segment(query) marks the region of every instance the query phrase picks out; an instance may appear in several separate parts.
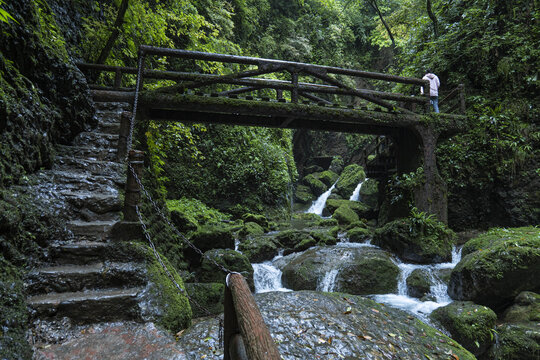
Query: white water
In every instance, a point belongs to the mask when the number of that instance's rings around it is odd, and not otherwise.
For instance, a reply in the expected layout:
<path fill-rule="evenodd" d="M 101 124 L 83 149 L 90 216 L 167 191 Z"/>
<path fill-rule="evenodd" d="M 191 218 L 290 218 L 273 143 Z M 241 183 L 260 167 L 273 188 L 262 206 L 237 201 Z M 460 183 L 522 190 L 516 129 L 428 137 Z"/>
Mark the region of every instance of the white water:
<path fill-rule="evenodd" d="M 322 216 L 322 213 L 325 206 L 328 198 L 331 194 L 332 190 L 334 189 L 337 182 L 337 180 L 331 187 L 316 200 L 314 201 L 310 207 L 306 212 L 307 213 L 313 213 Z"/>
<path fill-rule="evenodd" d="M 273 261 L 283 257 L 283 250 L 280 250 L 277 256 L 270 261 L 262 263 L 252 264 L 254 271 L 254 277 L 255 293 L 261 293 L 273 291 L 293 291 L 290 289 L 284 288 L 281 280 L 282 274 L 281 270 L 280 270 L 273 265 Z"/>
<path fill-rule="evenodd" d="M 320 284 L 318 284 L 317 289 L 318 291 L 329 292 L 333 292 L 335 287 L 335 281 L 339 271 L 338 269 L 334 269 L 326 273 Z"/>
<path fill-rule="evenodd" d="M 363 184 L 367 179 L 366 177 L 364 180 L 360 181 L 360 182 L 357 186 L 353 192 L 353 193 L 349 199 L 351 201 L 359 201 L 360 191 Z"/>

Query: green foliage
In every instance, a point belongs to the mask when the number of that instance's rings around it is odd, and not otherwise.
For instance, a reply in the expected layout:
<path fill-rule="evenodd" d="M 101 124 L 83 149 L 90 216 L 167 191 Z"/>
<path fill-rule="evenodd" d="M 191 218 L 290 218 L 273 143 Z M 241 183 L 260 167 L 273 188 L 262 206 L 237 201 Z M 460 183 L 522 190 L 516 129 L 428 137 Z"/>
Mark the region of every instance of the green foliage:
<path fill-rule="evenodd" d="M 5 9 L 0 8 L 0 21 L 2 22 L 9 23 L 10 20 L 16 22 L 14 23 L 18 23 L 17 20 L 14 19 L 11 14 L 4 10 Z M 0 6 L 3 5 L 4 1 L 2 0 L 0 0 Z"/>
<path fill-rule="evenodd" d="M 196 199 L 182 198 L 178 200 L 167 200 L 166 203 L 169 211 L 177 211 L 181 213 L 198 226 L 214 224 L 230 219 L 230 215 L 224 214 L 215 209 L 207 206 L 202 202 Z"/>
<path fill-rule="evenodd" d="M 402 175 L 395 175 L 388 181 L 387 191 L 390 197 L 391 204 L 394 204 L 402 200 L 408 200 L 410 201 L 413 197 L 413 192 L 415 188 L 421 185 L 425 181 L 424 176 L 424 172 L 423 167 L 419 167 L 415 172 L 400 174 Z"/>

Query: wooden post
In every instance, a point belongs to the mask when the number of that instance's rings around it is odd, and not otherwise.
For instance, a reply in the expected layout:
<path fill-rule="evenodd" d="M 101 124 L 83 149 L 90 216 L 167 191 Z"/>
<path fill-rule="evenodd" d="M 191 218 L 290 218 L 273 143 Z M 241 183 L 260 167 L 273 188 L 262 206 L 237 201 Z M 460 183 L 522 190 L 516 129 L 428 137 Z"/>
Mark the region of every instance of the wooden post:
<path fill-rule="evenodd" d="M 283 90 L 281 89 L 276 89 L 276 99 L 278 100 L 283 98 Z"/>
<path fill-rule="evenodd" d="M 465 95 L 464 84 L 459 84 L 458 89 L 459 87 L 459 94 L 460 110 L 460 114 L 464 115 L 466 111 L 465 99 Z"/>
<path fill-rule="evenodd" d="M 241 360 L 243 350 L 249 360 L 280 360 L 280 355 L 276 345 L 273 340 L 252 295 L 245 279 L 241 274 L 232 273 L 227 276 L 227 285 L 225 289 L 224 314 L 224 360 Z M 242 341 L 246 349 L 242 349 L 241 349 Z M 241 335 L 241 341 L 237 336 Z"/>
<path fill-rule="evenodd" d="M 139 203 L 141 189 L 134 175 L 128 166 L 125 194 L 125 199 L 123 212 L 124 216 L 124 221 L 138 221 L 138 217 L 135 208 Z M 137 177 L 140 179 L 142 174 L 144 153 L 143 151 L 134 150 L 130 150 L 128 157 L 128 163 L 133 169 Z"/>
<path fill-rule="evenodd" d="M 297 71 L 293 71 L 292 73 L 291 71 L 292 79 L 292 83 L 293 87 L 291 91 L 291 102 L 293 103 L 297 103 L 298 101 L 299 94 L 298 87 L 298 73 Z"/>
<path fill-rule="evenodd" d="M 132 113 L 130 112 L 122 112 L 120 120 L 120 124 L 118 144 L 117 151 L 117 162 L 123 162 L 127 154 L 127 143 L 129 135 Z"/>
<path fill-rule="evenodd" d="M 115 71 L 115 75 L 114 86 L 115 89 L 119 89 L 121 86 L 122 77 L 122 73 L 121 68 L 117 68 Z"/>

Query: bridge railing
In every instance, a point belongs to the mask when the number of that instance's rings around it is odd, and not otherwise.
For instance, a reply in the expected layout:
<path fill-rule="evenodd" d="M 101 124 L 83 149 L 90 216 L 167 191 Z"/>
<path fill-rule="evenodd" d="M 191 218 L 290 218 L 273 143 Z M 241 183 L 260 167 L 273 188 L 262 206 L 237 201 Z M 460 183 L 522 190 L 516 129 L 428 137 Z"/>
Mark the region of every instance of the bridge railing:
<path fill-rule="evenodd" d="M 446 93 L 441 91 L 439 98 L 439 106 L 442 111 L 448 113 L 458 112 L 463 115 L 464 115 L 466 111 L 465 96 L 465 88 L 464 84 L 459 84 L 458 86 Z"/>
<path fill-rule="evenodd" d="M 389 84 L 407 84 L 415 86 L 427 86 L 428 82 L 421 79 L 350 69 L 279 60 L 221 54 L 146 46 L 140 46 L 141 57 L 153 56 L 166 57 L 192 61 L 228 64 L 237 69 L 245 68 L 225 75 L 193 72 L 145 69 L 140 73 L 144 79 L 171 80 L 179 84 L 168 91 L 185 92 L 190 90 L 202 94 L 201 89 L 218 85 L 228 85 L 228 89 L 219 91 L 214 95 L 235 97 L 241 94 L 268 89 L 275 91 L 276 101 L 285 102 L 284 92 L 288 92 L 290 102 L 299 103 L 301 98 L 324 105 L 334 104 L 335 97 L 340 101 L 335 105 L 352 106 L 366 103 L 392 111 L 411 113 L 416 108 L 425 111 L 429 102 L 429 97 L 425 95 L 410 96 L 398 93 L 357 87 L 348 85 L 362 79 L 364 83 L 372 80 Z M 137 75 L 140 69 L 133 67 L 120 67 L 105 65 L 80 63 L 76 65 L 84 71 L 105 72 L 114 73 L 114 83 L 108 90 L 126 90 L 121 87 L 123 76 L 127 74 Z M 269 73 L 287 80 L 260 77 Z M 309 82 L 301 81 L 305 77 Z M 353 78 L 346 81 L 346 77 Z"/>

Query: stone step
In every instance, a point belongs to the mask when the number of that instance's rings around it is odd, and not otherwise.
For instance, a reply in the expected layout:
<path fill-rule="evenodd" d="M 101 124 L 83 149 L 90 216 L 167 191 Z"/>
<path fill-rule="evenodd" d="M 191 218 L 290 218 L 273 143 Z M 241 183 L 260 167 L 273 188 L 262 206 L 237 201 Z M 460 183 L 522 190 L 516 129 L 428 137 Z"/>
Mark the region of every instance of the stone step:
<path fill-rule="evenodd" d="M 113 212 L 118 212 L 122 210 L 123 204 L 117 192 L 113 193 L 82 192 L 68 190 L 59 192 L 72 207 L 79 211 L 90 211 L 95 215 L 101 215 Z"/>
<path fill-rule="evenodd" d="M 57 156 L 55 160 L 54 170 L 67 171 L 83 171 L 91 174 L 112 177 L 118 176 L 120 174 L 125 174 L 126 170 L 125 169 L 126 165 L 122 163 L 118 163 L 109 161 L 94 160 L 71 156 Z"/>
<path fill-rule="evenodd" d="M 63 187 L 67 190 L 92 191 L 98 191 L 104 193 L 114 191 L 125 186 L 126 178 L 125 172 L 122 172 L 122 174 L 114 173 L 107 175 L 96 175 L 79 169 L 78 171 L 71 171 L 51 170 L 52 180 L 56 184 Z"/>
<path fill-rule="evenodd" d="M 120 122 L 117 118 L 110 116 L 103 116 L 103 118 L 98 124 L 96 131 L 100 133 L 104 133 L 117 135 L 119 134 L 120 126 Z"/>
<path fill-rule="evenodd" d="M 122 102 L 95 102 L 94 105 L 97 113 L 105 111 L 112 111 L 116 112 L 127 111 L 131 111 L 132 107 L 132 105 L 128 103 Z"/>
<path fill-rule="evenodd" d="M 59 156 L 84 158 L 90 160 L 105 161 L 109 161 L 116 162 L 117 149 L 106 148 L 102 148 L 90 147 L 58 145 L 57 148 L 57 153 Z"/>
<path fill-rule="evenodd" d="M 128 255 L 114 243 L 109 242 L 81 240 L 81 241 L 67 243 L 63 242 L 58 242 L 53 244 L 49 247 L 48 260 L 52 263 L 60 265 L 72 264 L 79 265 L 83 265 L 101 261 L 124 261 L 128 260 Z"/>
<path fill-rule="evenodd" d="M 85 221 L 75 220 L 67 223 L 67 227 L 73 234 L 77 240 L 82 241 L 94 241 L 103 242 L 108 240 L 110 233 L 117 221 Z"/>
<path fill-rule="evenodd" d="M 138 295 L 144 290 L 140 287 L 134 287 L 125 289 L 112 289 L 77 292 L 53 293 L 42 295 L 32 296 L 26 299 L 29 306 L 33 311 L 32 314 L 34 318 L 38 317 L 42 318 L 57 318 L 68 317 L 76 324 L 128 320 L 141 321 L 140 309 L 137 300 Z"/>
<path fill-rule="evenodd" d="M 44 267 L 36 269 L 28 273 L 25 279 L 25 289 L 28 294 L 33 295 L 52 293 L 74 292 L 86 290 L 94 290 L 106 288 L 122 288 L 138 286 L 143 286 L 146 281 L 142 265 L 126 262 L 100 262 L 84 265 L 65 265 Z"/>
<path fill-rule="evenodd" d="M 97 132 L 82 132 L 75 137 L 72 144 L 74 146 L 89 146 L 101 148 L 107 148 L 116 149 L 118 145 L 118 133 L 112 134 Z"/>

